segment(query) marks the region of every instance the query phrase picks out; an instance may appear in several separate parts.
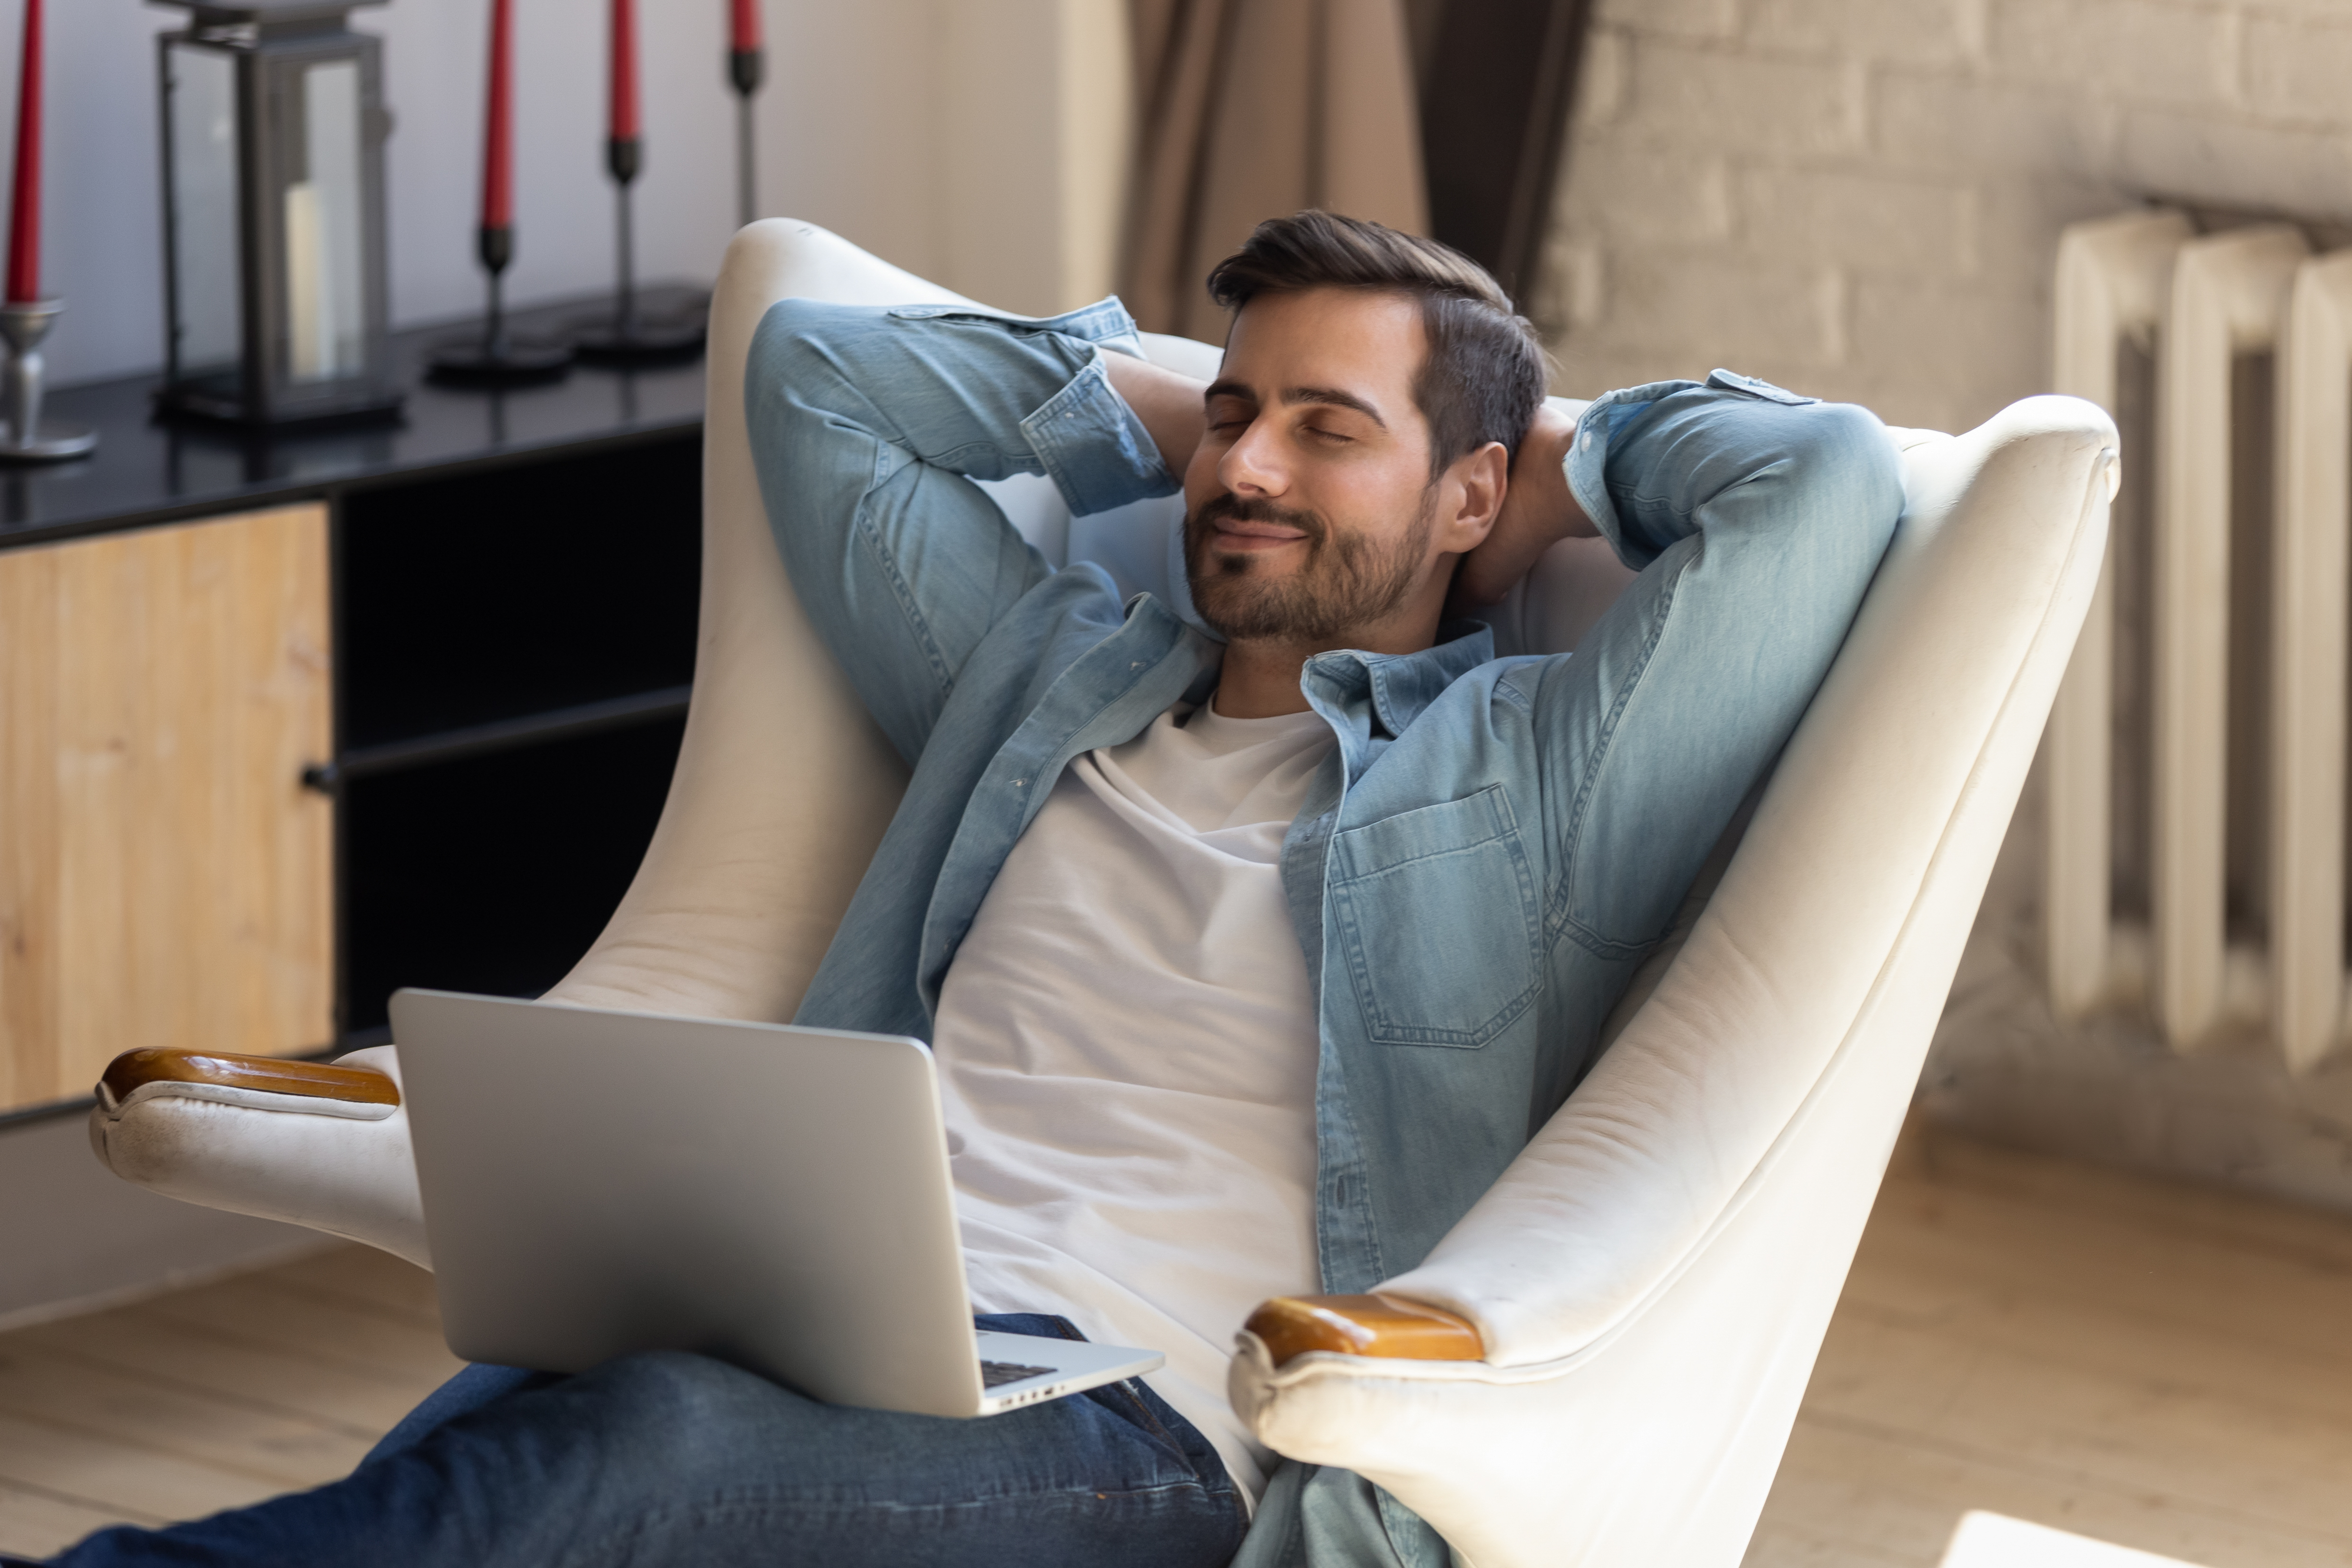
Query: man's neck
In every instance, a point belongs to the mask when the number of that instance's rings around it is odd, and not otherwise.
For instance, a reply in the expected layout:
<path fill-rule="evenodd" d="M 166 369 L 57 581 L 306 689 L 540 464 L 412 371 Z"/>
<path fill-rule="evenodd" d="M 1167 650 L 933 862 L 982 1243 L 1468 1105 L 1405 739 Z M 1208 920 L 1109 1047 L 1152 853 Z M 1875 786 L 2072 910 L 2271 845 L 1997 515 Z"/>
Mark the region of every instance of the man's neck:
<path fill-rule="evenodd" d="M 1305 711 L 1309 706 L 1301 690 L 1300 676 L 1304 663 L 1316 651 L 1291 644 L 1278 644 L 1261 640 L 1229 642 L 1224 653 L 1215 695 L 1215 709 L 1222 716 L 1234 718 L 1265 718 Z"/>

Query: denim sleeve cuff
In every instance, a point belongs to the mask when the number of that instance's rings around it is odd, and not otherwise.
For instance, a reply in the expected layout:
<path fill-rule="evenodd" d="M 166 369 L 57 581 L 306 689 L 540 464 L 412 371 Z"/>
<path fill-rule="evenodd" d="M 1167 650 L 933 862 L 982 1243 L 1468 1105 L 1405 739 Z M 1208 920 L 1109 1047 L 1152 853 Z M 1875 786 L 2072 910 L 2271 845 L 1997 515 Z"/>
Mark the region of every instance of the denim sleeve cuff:
<path fill-rule="evenodd" d="M 1610 392 L 1591 401 L 1580 416 L 1576 439 L 1564 466 L 1571 495 L 1628 569 L 1641 571 L 1662 552 L 1649 542 L 1629 534 L 1619 516 L 1605 478 L 1613 426 L 1621 413 L 1699 384 L 1689 381 L 1668 381 Z"/>
<path fill-rule="evenodd" d="M 1099 352 L 1067 385 L 1024 420 L 1021 428 L 1044 472 L 1053 480 L 1074 517 L 1088 516 L 1143 499 L 1170 495 L 1180 487 L 1161 461 L 1155 443 L 1135 413 L 1111 387 Z"/>
<path fill-rule="evenodd" d="M 1628 569 L 1639 571 L 1656 555 L 1637 544 L 1630 549 L 1604 478 L 1612 393 L 1590 404 L 1580 416 L 1574 443 L 1564 463 L 1567 483 L 1575 500 Z"/>

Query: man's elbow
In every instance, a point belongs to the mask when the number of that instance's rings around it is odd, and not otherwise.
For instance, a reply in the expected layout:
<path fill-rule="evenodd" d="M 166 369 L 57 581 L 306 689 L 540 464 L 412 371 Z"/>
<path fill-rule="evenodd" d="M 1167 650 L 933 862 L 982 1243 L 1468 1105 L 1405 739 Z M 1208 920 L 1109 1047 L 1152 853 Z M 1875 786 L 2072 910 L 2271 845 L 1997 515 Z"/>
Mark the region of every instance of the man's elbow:
<path fill-rule="evenodd" d="M 819 299 L 794 297 L 780 299 L 768 308 L 753 335 L 746 362 L 747 407 L 755 417 L 783 414 L 795 408 L 814 411 L 858 407 L 866 401 L 858 384 L 870 371 L 875 350 L 876 310 Z"/>
<path fill-rule="evenodd" d="M 1885 427 L 1873 413 L 1856 404 L 1823 402 L 1790 411 L 1798 414 L 1786 455 L 1795 480 L 1813 504 L 1816 515 L 1866 537 L 1877 549 L 1883 549 L 1905 506 L 1901 453 Z"/>

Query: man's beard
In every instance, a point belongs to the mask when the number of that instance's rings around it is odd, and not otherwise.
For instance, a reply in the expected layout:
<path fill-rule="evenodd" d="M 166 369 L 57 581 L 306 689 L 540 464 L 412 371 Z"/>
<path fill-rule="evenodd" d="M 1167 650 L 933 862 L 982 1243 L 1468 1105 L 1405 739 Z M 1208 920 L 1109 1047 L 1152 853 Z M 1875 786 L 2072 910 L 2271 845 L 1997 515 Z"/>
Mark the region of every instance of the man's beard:
<path fill-rule="evenodd" d="M 1360 534 L 1335 532 L 1319 515 L 1223 493 L 1205 502 L 1184 519 L 1184 539 L 1188 582 L 1196 609 L 1206 623 L 1228 640 L 1273 640 L 1337 645 L 1345 633 L 1382 619 L 1402 603 L 1421 584 L 1423 559 L 1434 518 L 1433 485 L 1413 524 L 1386 547 Z M 1219 519 L 1265 522 L 1302 530 L 1307 557 L 1288 577 L 1271 577 L 1257 551 L 1219 553 L 1214 525 Z"/>

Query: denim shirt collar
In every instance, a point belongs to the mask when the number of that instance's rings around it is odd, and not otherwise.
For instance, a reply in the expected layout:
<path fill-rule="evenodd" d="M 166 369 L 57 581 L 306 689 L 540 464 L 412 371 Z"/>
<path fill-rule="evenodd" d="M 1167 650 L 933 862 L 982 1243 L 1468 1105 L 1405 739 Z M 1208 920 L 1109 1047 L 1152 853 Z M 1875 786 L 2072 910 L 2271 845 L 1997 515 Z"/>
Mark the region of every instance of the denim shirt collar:
<path fill-rule="evenodd" d="M 1451 621 L 1440 624 L 1439 641 L 1428 649 L 1407 654 L 1388 654 L 1352 650 L 1335 650 L 1309 657 L 1302 670 L 1301 689 L 1312 706 L 1334 726 L 1349 750 L 1349 776 L 1360 775 L 1378 747 L 1397 737 L 1457 679 L 1495 657 L 1492 629 L 1479 622 Z"/>

